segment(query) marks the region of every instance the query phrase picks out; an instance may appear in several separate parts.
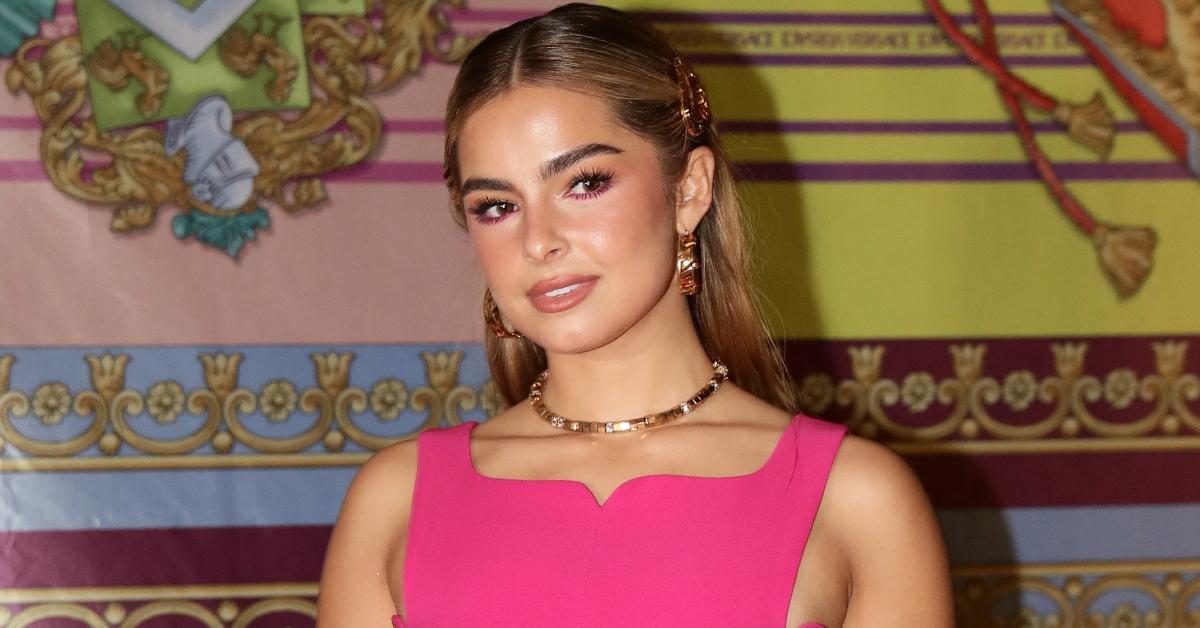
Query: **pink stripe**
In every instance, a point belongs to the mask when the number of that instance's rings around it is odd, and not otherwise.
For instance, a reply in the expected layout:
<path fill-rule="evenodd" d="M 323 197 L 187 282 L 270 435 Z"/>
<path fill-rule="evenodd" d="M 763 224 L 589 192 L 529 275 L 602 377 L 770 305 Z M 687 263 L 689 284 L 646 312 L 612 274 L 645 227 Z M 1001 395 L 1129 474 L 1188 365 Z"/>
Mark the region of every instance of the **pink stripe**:
<path fill-rule="evenodd" d="M 0 129 L 7 130 L 41 130 L 42 126 L 42 122 L 37 117 L 31 116 L 0 116 Z"/>
<path fill-rule="evenodd" d="M 327 175 L 326 180 L 332 182 L 377 182 L 400 183 L 439 183 L 443 181 L 441 164 L 436 162 L 386 162 L 384 163 L 365 163 Z M 42 163 L 34 160 L 0 160 L 0 181 L 15 182 L 46 181 L 47 177 Z"/>
<path fill-rule="evenodd" d="M 442 133 L 444 126 L 442 121 L 437 119 L 400 119 L 398 120 L 386 120 L 383 125 L 385 131 L 391 133 Z"/>
<path fill-rule="evenodd" d="M 408 342 L 477 342 L 483 336 L 476 314 L 482 280 L 470 246 L 450 217 L 449 202 L 442 184 L 389 186 L 382 195 L 378 184 L 331 184 L 332 202 L 314 209 L 290 213 L 270 207 L 271 226 L 245 248 L 236 264 L 223 253 L 190 240 L 179 242 L 170 231 L 177 208 L 162 207 L 154 225 L 139 234 L 108 236 L 110 212 L 65 196 L 44 181 L 0 184 L 0 223 L 5 231 L 22 235 L 7 241 L 16 257 L 33 256 L 40 260 L 16 273 L 0 271 L 0 290 L 6 302 L 21 305 L 0 310 L 0 344 L 27 346 L 93 345 Z M 70 294 L 81 303 L 105 302 L 120 283 L 122 303 L 154 304 L 154 317 L 130 316 L 125 308 L 63 308 L 62 295 Z M 303 282 L 287 279 L 298 268 L 306 269 Z M 170 273 L 152 272 L 161 266 L 177 269 Z M 220 295 L 198 300 L 180 292 L 195 295 Z M 353 249 L 353 258 L 336 252 Z"/>
<path fill-rule="evenodd" d="M 443 122 L 439 119 L 396 119 L 384 121 L 384 130 L 390 133 L 441 133 L 443 129 Z M 40 119 L 35 116 L 8 116 L 0 115 L 0 130 L 41 130 L 43 125 Z"/>
<path fill-rule="evenodd" d="M 853 163 L 827 162 L 746 162 L 736 164 L 750 181 L 858 181 L 881 182 L 920 181 L 1036 181 L 1036 173 L 1029 164 L 1018 162 L 922 162 L 905 163 L 859 162 Z M 1184 165 L 1174 161 L 1157 162 L 1070 162 L 1057 164 L 1058 171 L 1067 180 L 1187 180 L 1193 178 Z M 327 182 L 439 184 L 443 182 L 443 171 L 441 162 L 368 162 L 325 175 Z M 41 163 L 36 161 L 13 160 L 0 162 L 0 181 L 42 181 L 47 179 Z"/>
<path fill-rule="evenodd" d="M 872 133 L 933 133 L 962 134 L 1013 133 L 1013 125 L 1007 121 L 886 121 L 854 120 L 832 121 L 802 120 L 762 120 L 728 119 L 722 121 L 722 129 L 727 132 L 744 133 L 828 133 L 849 134 Z M 442 119 L 430 118 L 426 119 L 390 119 L 383 122 L 385 132 L 393 134 L 440 134 L 445 130 Z M 42 130 L 42 122 L 34 116 L 0 116 L 0 130 Z M 1117 130 L 1126 133 L 1142 133 L 1147 131 L 1145 124 L 1139 121 L 1117 122 Z M 1039 132 L 1059 133 L 1064 132 L 1063 128 L 1054 122 L 1045 121 L 1034 125 Z"/>
<path fill-rule="evenodd" d="M 41 161 L 26 160 L 0 160 L 0 181 L 43 181 L 48 179 Z"/>
<path fill-rule="evenodd" d="M 343 170 L 332 173 L 326 177 L 326 181 L 337 182 L 377 182 L 400 183 L 441 183 L 443 179 L 441 162 L 368 162 Z"/>

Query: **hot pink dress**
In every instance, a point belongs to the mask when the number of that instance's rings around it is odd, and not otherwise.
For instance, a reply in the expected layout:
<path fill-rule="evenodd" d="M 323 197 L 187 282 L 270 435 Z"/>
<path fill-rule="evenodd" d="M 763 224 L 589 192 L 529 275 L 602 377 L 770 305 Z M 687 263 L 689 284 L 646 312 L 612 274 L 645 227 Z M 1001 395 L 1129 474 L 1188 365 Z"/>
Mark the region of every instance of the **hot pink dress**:
<path fill-rule="evenodd" d="M 732 477 L 700 477 L 662 474 L 638 477 L 621 484 L 601 506 L 584 483 L 571 480 L 496 479 L 478 474 L 470 458 L 470 435 L 475 423 L 424 432 L 418 437 L 418 464 L 404 568 L 404 603 L 407 619 L 392 617 L 394 628 L 517 626 L 524 628 L 560 627 L 781 626 L 785 624 L 799 563 L 836 453 L 847 428 L 800 415 L 792 420 L 763 466 L 751 474 Z"/>

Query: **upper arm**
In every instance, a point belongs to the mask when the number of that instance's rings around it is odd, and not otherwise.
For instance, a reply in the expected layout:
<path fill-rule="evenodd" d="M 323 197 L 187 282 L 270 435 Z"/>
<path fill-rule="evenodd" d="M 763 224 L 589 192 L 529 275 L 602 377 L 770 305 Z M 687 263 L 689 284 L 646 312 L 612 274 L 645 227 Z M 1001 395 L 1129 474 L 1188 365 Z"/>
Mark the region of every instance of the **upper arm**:
<path fill-rule="evenodd" d="M 317 623 L 320 628 L 359 628 L 363 626 L 385 625 L 396 610 L 389 587 L 389 562 L 406 534 L 416 471 L 416 443 L 414 439 L 399 443 L 377 453 L 359 471 L 347 492 L 326 553 L 319 590 Z"/>
<path fill-rule="evenodd" d="M 881 445 L 855 437 L 848 437 L 839 452 L 829 478 L 826 506 L 840 547 L 849 564 L 851 576 L 851 593 L 844 624 L 845 628 L 919 625 L 933 628 L 953 626 L 953 609 L 948 563 L 940 528 L 928 499 L 913 472 L 898 456 Z"/>

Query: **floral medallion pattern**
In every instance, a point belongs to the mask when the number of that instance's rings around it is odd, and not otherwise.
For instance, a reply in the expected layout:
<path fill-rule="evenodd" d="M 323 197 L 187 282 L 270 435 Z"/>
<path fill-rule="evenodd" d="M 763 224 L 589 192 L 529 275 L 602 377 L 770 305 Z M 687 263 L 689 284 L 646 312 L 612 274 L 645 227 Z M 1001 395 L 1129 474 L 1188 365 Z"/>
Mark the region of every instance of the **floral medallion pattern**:
<path fill-rule="evenodd" d="M 138 366 L 127 352 L 113 351 L 83 356 L 90 385 L 76 386 L 77 374 L 64 372 L 21 389 L 9 385 L 21 364 L 15 354 L 0 354 L 0 469 L 113 468 L 134 464 L 157 467 L 257 464 L 232 458 L 250 455 L 290 456 L 297 465 L 355 465 L 371 452 L 430 427 L 458 424 L 468 412 L 475 421 L 498 413 L 504 405 L 476 350 L 411 350 L 404 376 L 355 366 L 355 350 L 309 351 L 310 385 L 289 374 L 253 372 L 256 391 L 242 384 L 244 368 L 266 368 L 262 357 L 250 367 L 244 352 L 229 350 L 196 354 L 203 386 L 185 386 L 189 373 L 152 373 L 161 377 L 141 390 L 126 385 L 126 374 Z M 851 344 L 842 348 L 846 366 L 819 371 L 795 370 L 803 412 L 848 424 L 857 434 L 882 442 L 906 455 L 955 451 L 979 454 L 1028 451 L 1165 450 L 1200 448 L 1200 378 L 1188 362 L 1189 340 L 1147 339 L 1140 359 L 1134 349 L 1119 354 L 1129 361 L 1096 372 L 1087 365 L 1089 342 L 1046 342 L 1041 364 L 1013 364 L 1001 342 L 948 344 L 941 370 L 930 362 L 938 353 L 922 350 L 923 364 L 907 369 L 889 367 L 886 355 L 902 366 L 915 354 L 884 344 Z M 153 424 L 175 427 L 167 437 L 149 429 Z M 1012 367 L 989 369 L 987 358 Z M 424 381 L 413 381 L 412 372 L 424 371 Z"/>
<path fill-rule="evenodd" d="M 1122 347 L 1119 358 L 1129 363 L 1153 365 L 1149 372 L 1123 365 L 1097 372 L 1088 369 L 1088 342 L 1047 342 L 1042 364 L 996 371 L 988 368 L 989 343 L 949 344 L 943 375 L 935 375 L 936 369 L 919 368 L 892 375 L 884 356 L 897 355 L 897 363 L 918 360 L 927 362 L 937 356 L 926 344 L 899 356 L 902 345 L 853 344 L 844 348 L 849 376 L 836 381 L 836 396 L 831 403 L 824 384 L 838 373 L 798 371 L 803 411 L 849 425 L 857 434 L 886 443 L 902 453 L 914 455 L 955 451 L 979 454 L 1029 451 L 1172 450 L 1200 448 L 1200 381 L 1195 368 L 1188 369 L 1188 340 L 1152 339 L 1136 341 L 1145 348 Z M 997 355 L 997 362 L 1011 363 L 1012 355 Z M 994 342 L 996 348 L 1004 348 L 1003 340 Z"/>
<path fill-rule="evenodd" d="M 287 377 L 271 377 L 255 392 L 241 383 L 247 355 L 234 351 L 197 354 L 204 385 L 188 389 L 182 384 L 187 374 L 157 381 L 144 391 L 126 386 L 132 355 L 118 352 L 84 355 L 91 387 L 73 392 L 62 380 L 37 384 L 31 393 L 9 388 L 13 371 L 21 366 L 14 354 L 0 355 L 0 469 L 13 471 L 148 468 L 220 467 L 286 463 L 298 466 L 352 466 L 361 463 L 369 453 L 429 428 L 462 423 L 462 413 L 482 409 L 483 419 L 504 409 L 503 401 L 489 379 L 472 387 L 459 383 L 463 351 L 420 351 L 427 383 L 411 383 L 394 376 L 378 378 L 368 389 L 354 384 L 351 374 L 355 351 L 310 352 L 313 385 L 305 386 Z M 397 422 L 406 417 L 401 429 L 377 430 L 373 426 Z M 178 427 L 170 430 L 153 430 L 153 425 Z M 276 462 L 264 462 L 263 455 L 275 457 Z"/>

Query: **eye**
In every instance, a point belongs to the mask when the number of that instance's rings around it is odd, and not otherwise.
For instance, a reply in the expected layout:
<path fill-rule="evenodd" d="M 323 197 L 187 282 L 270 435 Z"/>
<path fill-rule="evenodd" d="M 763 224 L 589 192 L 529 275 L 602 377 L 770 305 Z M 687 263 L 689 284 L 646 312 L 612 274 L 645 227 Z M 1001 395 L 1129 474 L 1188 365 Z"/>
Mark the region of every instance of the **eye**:
<path fill-rule="evenodd" d="M 516 211 L 516 205 L 510 202 L 494 198 L 482 198 L 471 204 L 467 211 L 475 217 L 477 221 L 483 224 L 490 224 L 498 222 L 505 219 L 508 215 Z"/>
<path fill-rule="evenodd" d="M 577 198 L 586 199 L 594 198 L 608 189 L 613 178 L 613 173 L 606 171 L 589 171 L 577 175 L 571 182 L 567 195 Z"/>

